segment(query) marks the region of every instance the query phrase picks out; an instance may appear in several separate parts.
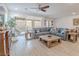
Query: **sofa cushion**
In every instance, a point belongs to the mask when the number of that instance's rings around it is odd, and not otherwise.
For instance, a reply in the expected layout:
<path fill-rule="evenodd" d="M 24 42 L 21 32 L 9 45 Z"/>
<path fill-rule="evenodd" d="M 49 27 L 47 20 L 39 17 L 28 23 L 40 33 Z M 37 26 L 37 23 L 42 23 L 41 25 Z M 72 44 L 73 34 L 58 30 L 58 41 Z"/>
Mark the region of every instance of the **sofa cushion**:
<path fill-rule="evenodd" d="M 51 30 L 48 28 L 40 28 L 40 32 L 46 32 Z"/>
<path fill-rule="evenodd" d="M 37 32 L 38 33 L 41 31 L 38 29 Z"/>
<path fill-rule="evenodd" d="M 60 33 L 56 33 L 57 36 L 63 37 L 64 35 Z"/>
<path fill-rule="evenodd" d="M 43 32 L 45 30 L 42 28 L 40 28 L 40 32 Z"/>
<path fill-rule="evenodd" d="M 49 34 L 49 32 L 38 32 L 40 33 L 36 33 L 36 35 L 42 35 Z"/>
<path fill-rule="evenodd" d="M 37 33 L 37 30 L 35 30 L 35 33 Z"/>
<path fill-rule="evenodd" d="M 58 33 L 61 33 L 61 30 L 59 28 Z"/>
<path fill-rule="evenodd" d="M 50 31 L 52 33 L 57 33 L 56 29 L 55 28 L 51 28 Z"/>
<path fill-rule="evenodd" d="M 63 30 L 62 29 L 61 34 L 65 34 L 65 30 Z"/>

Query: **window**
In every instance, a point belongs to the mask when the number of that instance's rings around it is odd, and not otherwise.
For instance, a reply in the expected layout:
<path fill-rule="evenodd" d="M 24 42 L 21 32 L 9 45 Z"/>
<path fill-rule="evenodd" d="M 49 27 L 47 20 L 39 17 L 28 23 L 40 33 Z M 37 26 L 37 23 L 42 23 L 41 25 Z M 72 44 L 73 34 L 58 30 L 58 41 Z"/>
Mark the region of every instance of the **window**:
<path fill-rule="evenodd" d="M 24 31 L 25 29 L 25 20 L 16 20 L 16 29 L 21 30 L 19 31 Z"/>
<path fill-rule="evenodd" d="M 53 25 L 53 21 L 51 20 L 44 20 L 44 26 L 47 27 L 52 27 Z"/>
<path fill-rule="evenodd" d="M 44 20 L 44 22 L 43 22 L 40 20 L 30 20 L 28 19 L 24 20 L 20 19 L 16 19 L 16 29 L 17 29 L 23 32 L 26 31 L 24 32 L 32 30 L 32 28 L 36 28 L 45 27 L 51 27 L 52 25 L 52 24 L 51 20 Z"/>
<path fill-rule="evenodd" d="M 32 21 L 30 20 L 26 20 L 26 24 L 25 28 L 28 30 L 31 30 L 32 28 Z"/>
<path fill-rule="evenodd" d="M 44 20 L 44 27 L 48 27 L 49 26 L 48 21 L 49 20 Z"/>
<path fill-rule="evenodd" d="M 41 21 L 39 20 L 35 21 L 33 21 L 34 26 L 32 27 L 37 28 L 41 27 Z"/>

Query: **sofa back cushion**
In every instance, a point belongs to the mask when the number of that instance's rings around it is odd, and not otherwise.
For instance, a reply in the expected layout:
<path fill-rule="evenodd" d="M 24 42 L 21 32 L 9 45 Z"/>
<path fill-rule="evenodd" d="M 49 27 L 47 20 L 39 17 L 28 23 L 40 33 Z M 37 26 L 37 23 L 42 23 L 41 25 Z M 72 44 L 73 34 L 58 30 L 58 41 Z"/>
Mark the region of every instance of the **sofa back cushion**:
<path fill-rule="evenodd" d="M 66 29 L 67 28 L 57 28 L 57 32 L 63 34 L 65 33 Z"/>
<path fill-rule="evenodd" d="M 56 29 L 55 28 L 51 28 L 50 31 L 50 32 L 55 33 L 56 33 Z"/>
<path fill-rule="evenodd" d="M 44 28 L 33 28 L 33 29 L 35 33 L 42 32 L 48 32 L 49 31 L 50 33 L 51 27 L 46 27 Z"/>
<path fill-rule="evenodd" d="M 40 32 L 46 32 L 50 31 L 51 28 L 47 27 L 48 28 L 40 28 Z"/>

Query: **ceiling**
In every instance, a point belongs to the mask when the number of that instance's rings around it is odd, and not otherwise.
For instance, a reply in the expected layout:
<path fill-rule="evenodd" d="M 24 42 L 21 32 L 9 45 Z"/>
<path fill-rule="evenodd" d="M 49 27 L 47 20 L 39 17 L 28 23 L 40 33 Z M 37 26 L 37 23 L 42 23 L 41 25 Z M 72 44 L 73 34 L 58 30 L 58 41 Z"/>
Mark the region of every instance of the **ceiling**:
<path fill-rule="evenodd" d="M 0 11 L 5 12 L 4 8 L 1 6 L 0 7 Z"/>
<path fill-rule="evenodd" d="M 68 16 L 77 15 L 79 14 L 79 4 L 77 3 L 73 4 L 75 3 L 48 3 L 49 7 L 50 6 L 47 10 L 46 12 L 43 12 L 37 9 L 30 9 L 33 8 L 38 8 L 39 3 L 7 3 L 6 5 L 9 11 L 14 12 L 18 12 L 18 13 L 22 12 L 23 13 L 35 15 L 42 16 L 46 16 L 50 17 L 59 18 Z"/>

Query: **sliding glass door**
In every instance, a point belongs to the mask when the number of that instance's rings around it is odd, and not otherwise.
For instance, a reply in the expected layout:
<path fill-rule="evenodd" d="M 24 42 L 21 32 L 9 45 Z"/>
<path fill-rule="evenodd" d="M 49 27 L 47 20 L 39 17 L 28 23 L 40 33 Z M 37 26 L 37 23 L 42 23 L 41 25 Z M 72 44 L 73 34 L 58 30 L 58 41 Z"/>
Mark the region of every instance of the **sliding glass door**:
<path fill-rule="evenodd" d="M 26 20 L 25 23 L 26 23 L 25 27 L 27 31 L 31 31 L 32 29 L 32 20 Z"/>
<path fill-rule="evenodd" d="M 34 20 L 33 22 L 33 26 L 34 28 L 38 28 L 43 27 L 41 25 L 41 21 L 39 20 Z"/>
<path fill-rule="evenodd" d="M 20 19 L 16 20 L 16 31 L 17 29 L 20 33 L 21 32 L 25 31 L 25 23 L 26 25 L 25 20 L 18 20 Z"/>

